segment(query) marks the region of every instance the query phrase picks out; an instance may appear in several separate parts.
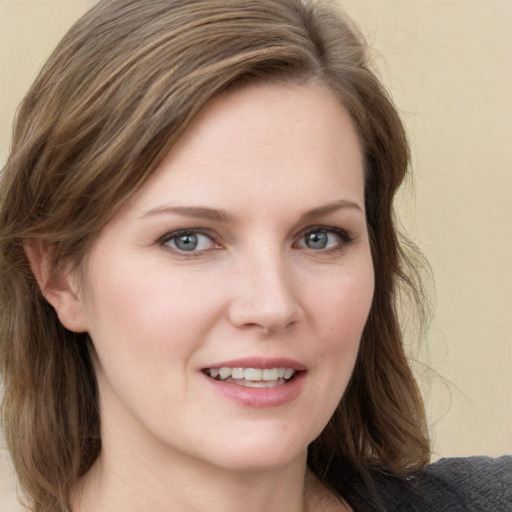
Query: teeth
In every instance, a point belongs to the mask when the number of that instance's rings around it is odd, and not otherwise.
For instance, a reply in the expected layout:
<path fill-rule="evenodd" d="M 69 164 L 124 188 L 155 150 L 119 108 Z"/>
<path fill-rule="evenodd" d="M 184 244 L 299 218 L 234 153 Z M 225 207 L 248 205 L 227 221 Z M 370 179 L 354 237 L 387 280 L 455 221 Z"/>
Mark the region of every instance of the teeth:
<path fill-rule="evenodd" d="M 242 368 L 232 368 L 231 371 L 231 377 L 234 379 L 244 379 L 244 369 Z"/>
<path fill-rule="evenodd" d="M 290 368 L 286 368 L 288 369 L 285 369 L 284 376 L 285 379 L 289 379 L 293 376 L 294 372 L 294 370 Z"/>
<path fill-rule="evenodd" d="M 230 368 L 222 367 L 219 372 L 221 381 L 222 380 L 226 380 L 225 379 L 231 376 L 231 370 Z"/>
<path fill-rule="evenodd" d="M 260 381 L 245 381 L 244 385 L 247 387 L 261 388 L 272 387 L 272 384 L 268 383 L 270 382 Z"/>
<path fill-rule="evenodd" d="M 274 368 L 272 369 L 264 369 L 262 372 L 262 380 L 267 381 L 277 380 L 279 377 L 279 370 L 278 368 Z"/>
<path fill-rule="evenodd" d="M 244 370 L 242 379 L 243 378 L 248 381 L 261 381 L 262 379 L 262 372 L 264 372 L 260 369 L 248 368 Z M 237 378 L 233 372 L 233 378 Z"/>
<path fill-rule="evenodd" d="M 249 387 L 271 387 L 283 379 L 288 380 L 292 378 L 296 373 L 295 369 L 282 367 L 266 369 L 236 367 L 236 368 L 223 367 L 219 369 L 209 369 L 205 371 L 209 376 L 215 379 L 224 381 L 233 379 L 234 380 L 245 381 L 245 385 Z"/>

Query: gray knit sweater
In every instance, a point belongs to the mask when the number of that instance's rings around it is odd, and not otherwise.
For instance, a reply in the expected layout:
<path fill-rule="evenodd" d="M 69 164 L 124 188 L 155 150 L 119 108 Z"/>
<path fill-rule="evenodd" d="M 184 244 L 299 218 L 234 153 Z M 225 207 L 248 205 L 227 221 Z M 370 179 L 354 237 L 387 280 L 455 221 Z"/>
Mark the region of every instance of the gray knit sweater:
<path fill-rule="evenodd" d="M 405 479 L 381 472 L 372 475 L 375 485 L 370 488 L 361 485 L 349 499 L 350 503 L 356 512 L 512 512 L 512 457 L 504 456 L 496 459 L 485 457 L 455 458 L 442 459 Z"/>

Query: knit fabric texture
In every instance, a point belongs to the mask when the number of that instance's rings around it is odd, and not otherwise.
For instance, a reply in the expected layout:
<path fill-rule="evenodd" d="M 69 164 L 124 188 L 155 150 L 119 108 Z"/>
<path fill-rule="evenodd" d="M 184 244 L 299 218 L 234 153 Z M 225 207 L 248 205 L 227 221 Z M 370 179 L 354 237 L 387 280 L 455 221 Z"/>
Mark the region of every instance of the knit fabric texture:
<path fill-rule="evenodd" d="M 512 512 L 512 456 L 503 456 L 497 459 L 476 456 L 467 458 L 450 458 L 442 459 L 405 478 L 381 471 L 375 472 L 372 476 L 373 483 L 372 488 L 359 486 L 348 500 L 356 512 Z"/>

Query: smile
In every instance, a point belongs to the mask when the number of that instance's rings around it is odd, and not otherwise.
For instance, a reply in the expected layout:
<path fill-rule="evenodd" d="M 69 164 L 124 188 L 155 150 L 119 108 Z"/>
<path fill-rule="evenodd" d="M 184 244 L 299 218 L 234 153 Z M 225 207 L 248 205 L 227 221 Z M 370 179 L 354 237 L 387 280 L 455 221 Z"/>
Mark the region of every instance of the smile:
<path fill-rule="evenodd" d="M 263 369 L 257 368 L 229 367 L 216 368 L 202 370 L 204 373 L 213 379 L 227 383 L 230 383 L 245 387 L 260 388 L 269 388 L 281 386 L 292 380 L 298 372 L 294 369 L 284 367 L 268 368 Z"/>

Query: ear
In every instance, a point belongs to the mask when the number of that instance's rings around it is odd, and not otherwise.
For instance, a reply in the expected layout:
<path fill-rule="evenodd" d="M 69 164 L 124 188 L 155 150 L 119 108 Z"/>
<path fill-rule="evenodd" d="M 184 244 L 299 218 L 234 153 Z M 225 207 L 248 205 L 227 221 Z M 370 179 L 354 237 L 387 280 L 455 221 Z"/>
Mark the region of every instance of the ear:
<path fill-rule="evenodd" d="M 24 243 L 24 249 L 32 271 L 43 295 L 55 310 L 62 325 L 73 332 L 87 332 L 86 318 L 82 301 L 78 292 L 78 281 L 71 265 L 52 269 L 50 264 L 51 256 L 51 250 L 47 243 L 37 240 L 29 240 Z"/>

